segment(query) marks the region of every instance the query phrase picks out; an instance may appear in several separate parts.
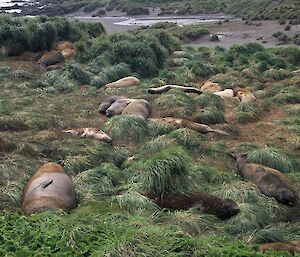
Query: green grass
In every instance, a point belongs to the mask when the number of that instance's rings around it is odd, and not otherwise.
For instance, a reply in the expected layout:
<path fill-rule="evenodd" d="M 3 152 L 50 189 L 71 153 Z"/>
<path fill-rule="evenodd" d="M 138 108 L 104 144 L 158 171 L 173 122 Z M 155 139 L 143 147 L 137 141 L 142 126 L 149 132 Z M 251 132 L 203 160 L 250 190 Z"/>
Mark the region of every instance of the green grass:
<path fill-rule="evenodd" d="M 103 128 L 103 130 L 111 136 L 112 140 L 122 141 L 133 140 L 137 142 L 141 141 L 145 139 L 148 133 L 148 128 L 146 122 L 141 119 L 128 115 L 118 115 L 120 116 L 115 116 L 113 117 L 107 122 Z"/>
<path fill-rule="evenodd" d="M 207 107 L 209 108 L 205 108 L 203 112 L 201 114 L 200 119 L 201 123 L 208 124 L 213 124 L 226 123 L 226 120 L 224 116 L 223 112 L 214 107 Z"/>
<path fill-rule="evenodd" d="M 260 113 L 259 106 L 258 108 L 257 103 L 250 103 L 252 104 L 246 103 L 240 103 L 237 108 L 237 115 L 236 119 L 238 123 L 242 123 L 243 124 L 257 121 L 259 119 Z"/>
<path fill-rule="evenodd" d="M 171 132 L 168 136 L 172 138 L 175 138 L 178 143 L 188 149 L 193 149 L 196 147 L 201 147 L 201 145 L 203 145 L 205 141 L 205 137 L 201 134 L 197 132 L 187 128 L 181 128 L 183 129 L 178 129 L 174 131 Z"/>
<path fill-rule="evenodd" d="M 247 159 L 248 159 L 253 162 L 265 165 L 265 166 L 276 169 L 284 173 L 286 173 L 296 171 L 297 165 L 297 163 L 295 159 L 291 156 L 286 155 L 286 153 L 282 150 L 278 148 L 269 147 L 265 147 L 265 148 L 253 150 L 247 155 Z"/>
<path fill-rule="evenodd" d="M 185 152 L 182 148 L 176 147 L 168 148 L 161 151 L 156 154 L 151 158 L 145 161 L 141 161 L 142 168 L 142 172 L 138 175 L 142 189 L 147 191 L 164 192 L 170 191 L 187 190 L 189 182 L 190 167 L 189 167 L 191 159 L 187 152 Z"/>
<path fill-rule="evenodd" d="M 222 111 L 223 111 L 225 107 L 224 108 L 224 103 L 222 99 L 218 96 L 211 93 L 204 93 L 200 95 L 199 99 L 199 103 L 201 108 L 210 107 L 214 107 L 219 110 Z"/>
<path fill-rule="evenodd" d="M 154 109 L 157 114 L 161 117 L 165 117 L 170 116 L 181 118 L 185 118 L 192 117 L 190 116 L 194 113 L 196 106 L 196 101 L 191 97 L 185 93 L 180 90 L 174 89 L 171 90 L 161 95 L 157 98 L 156 98 L 153 104 Z"/>
<path fill-rule="evenodd" d="M 34 78 L 13 76 L 25 62 L 1 59 L 0 78 L 0 210 L 4 209 L 0 215 L 0 256 L 159 256 L 254 256 L 292 256 L 286 252 L 275 251 L 259 252 L 257 243 L 277 241 L 299 240 L 298 206 L 291 208 L 281 205 L 274 199 L 263 195 L 255 185 L 245 181 L 237 174 L 232 161 L 226 155 L 229 151 L 238 150 L 248 153 L 251 161 L 272 166 L 287 174 L 297 190 L 299 182 L 299 157 L 297 143 L 299 113 L 297 91 L 299 80 L 296 75 L 290 77 L 290 71 L 298 69 L 298 50 L 294 48 L 265 49 L 257 44 L 211 49 L 206 48 L 194 49 L 180 45 L 173 35 L 186 31 L 190 37 L 198 36 L 198 28 L 180 27 L 170 24 L 162 24 L 145 29 L 95 38 L 85 35 L 75 44 L 78 52 L 74 60 L 56 71 L 34 72 Z M 79 200 L 79 206 L 67 214 L 60 211 L 24 216 L 19 212 L 23 188 L 34 172 L 45 162 L 64 160 L 64 169 L 72 177 Z M 212 133 L 203 135 L 186 128 L 178 128 L 164 122 L 149 120 L 145 122 L 130 116 L 117 116 L 110 119 L 99 114 L 97 110 L 99 103 L 106 97 L 113 94 L 146 99 L 151 105 L 153 118 L 171 116 L 194 120 L 202 114 L 208 123 L 224 122 L 226 117 L 227 124 L 211 126 L 228 131 L 230 135 L 224 139 Z M 199 214 L 193 210 L 183 211 L 172 211 L 162 210 L 141 194 L 148 190 L 160 192 L 195 192 L 202 191 L 224 198 L 230 198 L 238 204 L 241 210 L 239 214 L 225 221 L 218 220 L 215 216 Z M 225 88 L 230 88 L 235 85 L 247 88 L 257 96 L 257 103 L 251 105 L 239 104 L 233 99 L 223 100 L 211 94 L 194 95 L 175 90 L 158 95 L 147 94 L 147 88 L 168 83 L 183 84 L 200 88 L 207 76 Z M 130 68 L 130 75 L 138 76 L 142 83 L 138 88 L 113 89 L 109 91 L 98 90 L 90 85 L 94 80 L 99 79 L 99 85 L 122 77 Z M 105 130 L 113 139 L 112 144 L 66 135 L 61 129 L 92 127 Z M 236 122 L 238 112 L 260 120 L 256 125 L 247 124 L 241 125 Z M 264 126 L 264 136 L 254 138 L 253 126 Z M 210 2 L 210 11 L 216 9 L 217 2 Z M 200 2 L 190 1 L 188 5 L 195 6 Z M 65 0 L 64 7 L 72 3 Z M 85 0 L 76 3 L 81 6 Z"/>

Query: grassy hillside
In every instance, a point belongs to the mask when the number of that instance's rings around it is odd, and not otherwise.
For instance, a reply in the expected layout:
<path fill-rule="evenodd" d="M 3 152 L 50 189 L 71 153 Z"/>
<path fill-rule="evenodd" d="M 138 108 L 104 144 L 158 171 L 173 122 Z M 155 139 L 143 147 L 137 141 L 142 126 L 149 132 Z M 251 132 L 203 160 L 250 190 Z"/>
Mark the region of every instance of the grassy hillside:
<path fill-rule="evenodd" d="M 258 44 L 236 45 L 227 49 L 187 48 L 182 45 L 174 30 L 184 33 L 187 29 L 173 28 L 162 29 L 160 26 L 107 36 L 102 33 L 99 37 L 88 34 L 76 40 L 77 56 L 66 62 L 62 69 L 45 72 L 23 56 L 15 57 L 2 57 L 0 63 L 0 173 L 0 229 L 0 255 L 9 256 L 204 256 L 293 256 L 287 252 L 268 251 L 264 254 L 258 251 L 258 244 L 266 242 L 299 240 L 300 222 L 290 222 L 291 214 L 299 217 L 299 207 L 289 208 L 262 194 L 256 186 L 243 180 L 237 175 L 233 162 L 226 154 L 233 150 L 247 151 L 249 160 L 276 168 L 286 174 L 298 189 L 300 184 L 299 173 L 299 107 L 300 99 L 299 92 L 300 78 L 294 71 L 300 68 L 300 50 L 295 47 L 267 49 Z M 79 198 L 79 206 L 69 214 L 59 211 L 24 216 L 20 210 L 21 197 L 24 186 L 36 169 L 46 162 L 65 160 L 65 169 L 74 181 Z M 141 193 L 153 189 L 161 191 L 191 192 L 204 191 L 214 195 L 234 200 L 240 207 L 241 213 L 222 222 L 212 215 L 198 213 L 194 210 L 173 212 L 162 210 Z M 129 116 L 116 116 L 109 119 L 97 112 L 98 105 L 108 95 L 124 95 L 134 98 L 144 98 L 151 103 L 153 118 L 172 116 L 184 118 L 198 117 L 198 121 L 229 132 L 229 136 L 208 134 L 204 135 L 186 128 L 177 129 L 160 122 L 139 120 Z M 258 97 L 254 104 L 241 104 L 235 99 L 223 100 L 211 94 L 194 95 L 175 90 L 159 95 L 147 94 L 147 88 L 168 84 L 190 85 L 199 88 L 207 79 L 221 84 L 221 88 L 246 87 Z M 113 138 L 113 145 L 67 135 L 61 130 L 82 127 L 100 127 Z M 136 75 L 143 83 L 137 87 L 103 90 L 102 85 L 128 75 Z"/>

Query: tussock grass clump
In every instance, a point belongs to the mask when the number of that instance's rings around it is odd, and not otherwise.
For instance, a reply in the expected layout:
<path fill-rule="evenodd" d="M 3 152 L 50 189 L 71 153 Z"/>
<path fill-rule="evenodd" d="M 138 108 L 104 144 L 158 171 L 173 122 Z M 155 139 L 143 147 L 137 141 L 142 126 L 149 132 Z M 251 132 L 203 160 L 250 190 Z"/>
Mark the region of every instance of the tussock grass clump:
<path fill-rule="evenodd" d="M 129 150 L 124 147 L 113 146 L 103 142 L 99 142 L 96 147 L 96 148 L 87 153 L 87 159 L 91 166 L 92 168 L 100 163 L 103 163 L 108 162 L 112 163 L 118 167 L 121 167 L 123 163 L 126 159 L 132 155 Z"/>
<path fill-rule="evenodd" d="M 247 123 L 257 121 L 260 115 L 260 111 L 256 103 L 240 103 L 237 108 L 237 116 L 236 118 L 239 123 Z"/>
<path fill-rule="evenodd" d="M 173 218 L 175 223 L 182 227 L 184 231 L 190 234 L 190 235 L 197 236 L 202 235 L 205 233 L 207 236 L 211 234 L 217 233 L 217 230 L 221 228 L 218 227 L 219 220 L 216 216 L 208 214 L 200 214 L 195 212 L 195 214 L 192 210 L 190 211 L 184 211 L 176 212 L 171 216 L 173 217 L 166 217 L 169 218 Z"/>
<path fill-rule="evenodd" d="M 287 223 L 281 223 L 267 226 L 267 227 L 257 230 L 254 235 L 254 241 L 257 243 L 281 242 L 296 240 L 300 240 L 300 224 L 299 222 L 291 224 Z"/>
<path fill-rule="evenodd" d="M 23 131 L 28 129 L 28 127 L 25 121 L 25 120 L 22 119 L 18 117 L 10 116 L 5 115 L 0 117 L 0 131 Z"/>
<path fill-rule="evenodd" d="M 271 79 L 275 81 L 279 81 L 290 77 L 294 75 L 290 72 L 283 69 L 269 69 L 263 73 L 263 76 L 268 79 Z"/>
<path fill-rule="evenodd" d="M 267 211 L 261 206 L 259 205 L 247 203 L 239 203 L 238 205 L 240 209 L 240 212 L 236 215 L 230 218 L 226 221 L 225 230 L 229 233 L 237 236 L 243 233 L 257 229 L 262 228 L 268 225 L 271 221 Z"/>
<path fill-rule="evenodd" d="M 119 63 L 121 64 L 114 65 L 106 68 L 102 70 L 99 74 L 99 75 L 94 76 L 92 80 L 91 81 L 91 85 L 96 87 L 99 88 L 109 83 L 130 75 L 131 71 L 129 65 L 125 63 Z"/>
<path fill-rule="evenodd" d="M 36 80 L 31 83 L 31 87 L 36 88 L 46 88 L 48 93 L 65 93 L 74 91 L 75 87 L 75 85 L 71 82 L 63 71 L 51 71 L 44 74 L 40 79 Z"/>
<path fill-rule="evenodd" d="M 112 140 L 123 141 L 133 140 L 134 142 L 138 142 L 143 140 L 144 138 L 148 136 L 148 128 L 147 123 L 143 120 L 139 118 L 133 116 L 127 115 L 119 115 L 117 116 L 113 116 L 110 120 L 106 122 L 103 128 L 103 130 L 111 136 Z"/>
<path fill-rule="evenodd" d="M 117 167 L 110 163 L 104 163 L 99 166 L 85 171 L 80 173 L 76 177 L 76 183 L 77 191 L 81 198 L 85 198 L 88 194 L 88 200 L 91 200 L 91 196 L 93 196 L 92 200 L 93 199 L 98 199 L 104 196 L 111 195 L 117 192 L 119 188 L 118 187 L 122 181 L 122 175 L 120 171 Z"/>
<path fill-rule="evenodd" d="M 129 191 L 125 193 L 117 196 L 112 199 L 117 201 L 121 209 L 126 211 L 130 213 L 132 213 L 143 210 L 154 212 L 159 210 L 158 206 L 153 203 L 148 197 L 142 195 L 135 191 Z"/>
<path fill-rule="evenodd" d="M 284 173 L 295 171 L 295 168 L 296 164 L 295 159 L 287 155 L 284 151 L 277 148 L 271 147 L 267 147 L 260 149 L 256 149 L 252 151 L 247 155 L 247 159 L 253 162 L 265 165 L 265 166 L 276 169 Z"/>
<path fill-rule="evenodd" d="M 173 58 L 168 61 L 169 66 L 179 67 L 185 65 L 188 61 L 188 59 L 186 58 L 182 58 L 176 57 L 178 58 Z"/>
<path fill-rule="evenodd" d="M 92 74 L 88 72 L 81 68 L 79 64 L 73 63 L 75 64 L 69 64 L 67 67 L 69 71 L 70 74 L 69 75 L 70 78 L 75 80 L 82 84 L 88 84 L 90 83 Z"/>
<path fill-rule="evenodd" d="M 167 149 L 163 150 L 154 155 L 151 159 L 146 160 L 144 163 L 144 171 L 140 175 L 141 187 L 143 190 L 150 191 L 160 192 L 185 190 L 189 189 L 189 179 L 190 171 L 189 166 L 191 162 L 190 156 L 181 148 L 177 147 Z"/>
<path fill-rule="evenodd" d="M 218 96 L 211 93 L 204 93 L 200 95 L 199 99 L 199 103 L 201 108 L 208 107 L 213 107 L 221 111 L 223 111 L 225 107 L 224 106 L 224 102 L 221 97 Z"/>
<path fill-rule="evenodd" d="M 193 130 L 186 128 L 182 128 L 171 132 L 168 136 L 172 138 L 175 138 L 178 143 L 188 149 L 192 149 L 199 146 L 203 144 L 205 140 L 205 136 Z"/>
<path fill-rule="evenodd" d="M 210 76 L 215 74 L 214 70 L 208 65 L 203 63 L 203 62 L 198 60 L 196 61 L 191 61 L 186 64 L 186 65 L 192 72 L 195 76 L 199 77 L 206 78 Z"/>
<path fill-rule="evenodd" d="M 147 154 L 145 155 L 151 154 L 149 155 L 154 154 L 164 149 L 175 145 L 175 139 L 169 137 L 165 135 L 163 135 L 152 139 L 152 140 L 144 144 L 143 149 L 143 154 Z"/>
<path fill-rule="evenodd" d="M 284 103 L 291 104 L 299 104 L 300 102 L 300 94 L 299 94 L 297 89 L 291 88 L 289 90 L 285 89 L 280 90 L 273 98 L 277 103 L 279 103 L 286 104 Z"/>
<path fill-rule="evenodd" d="M 163 121 L 156 121 L 150 120 L 148 124 L 148 126 L 151 132 L 151 134 L 155 135 L 155 136 L 167 134 L 176 129 L 175 126 L 174 126 Z"/>
<path fill-rule="evenodd" d="M 160 117 L 165 117 L 169 116 L 181 118 L 187 118 L 191 117 L 194 112 L 196 108 L 196 101 L 191 97 L 185 93 L 180 90 L 174 89 L 173 89 L 168 92 L 161 95 L 154 101 L 154 107 L 153 109 L 158 113 Z"/>
<path fill-rule="evenodd" d="M 224 183 L 229 183 L 233 181 L 237 180 L 237 176 L 232 172 L 227 171 L 223 171 L 217 168 L 210 165 L 204 164 L 198 164 L 194 167 L 195 173 L 197 173 L 201 178 L 201 186 L 205 186 L 218 185 Z"/>
<path fill-rule="evenodd" d="M 204 109 L 200 117 L 201 122 L 205 124 L 215 124 L 226 123 L 226 120 L 224 116 L 223 112 L 214 107 L 208 107 Z"/>

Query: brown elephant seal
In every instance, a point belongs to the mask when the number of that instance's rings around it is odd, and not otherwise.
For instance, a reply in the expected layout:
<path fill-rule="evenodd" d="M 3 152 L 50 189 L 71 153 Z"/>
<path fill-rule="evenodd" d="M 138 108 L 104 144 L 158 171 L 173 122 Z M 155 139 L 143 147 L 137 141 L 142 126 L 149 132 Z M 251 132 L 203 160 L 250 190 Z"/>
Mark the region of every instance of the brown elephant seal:
<path fill-rule="evenodd" d="M 120 99 L 125 99 L 128 97 L 124 96 L 118 96 L 112 95 L 114 96 L 110 96 L 104 99 L 101 103 L 98 108 L 98 110 L 101 114 L 105 114 L 107 109 L 116 101 Z"/>
<path fill-rule="evenodd" d="M 184 92 L 191 93 L 202 94 L 202 91 L 198 89 L 193 87 L 189 87 L 177 85 L 166 85 L 159 87 L 155 88 L 151 88 L 147 90 L 148 93 L 153 94 L 160 94 L 168 91 L 172 89 L 178 89 L 183 91 Z"/>
<path fill-rule="evenodd" d="M 229 218 L 239 213 L 240 210 L 237 204 L 233 201 L 229 199 L 223 199 L 203 192 L 189 193 L 185 194 L 177 192 L 169 192 L 162 194 L 154 192 L 148 192 L 143 194 L 153 200 L 156 204 L 162 208 L 165 208 L 173 210 L 187 210 L 193 207 L 203 213 L 211 214 L 216 216 L 222 220 Z"/>
<path fill-rule="evenodd" d="M 263 165 L 250 162 L 244 158 L 247 155 L 239 153 L 233 152 L 228 155 L 236 161 L 236 166 L 238 173 L 244 180 L 249 181 L 257 185 L 261 192 L 267 196 L 274 197 L 277 201 L 281 203 L 289 206 L 293 206 L 297 203 L 298 199 L 297 195 L 291 183 L 284 174 L 277 170 Z"/>
<path fill-rule="evenodd" d="M 55 48 L 56 48 L 57 51 L 61 52 L 66 49 L 75 49 L 75 47 L 73 43 L 69 41 L 62 41 L 58 43 Z"/>
<path fill-rule="evenodd" d="M 155 121 L 162 121 L 170 124 L 177 127 L 177 128 L 182 127 L 191 129 L 204 134 L 209 133 L 214 133 L 222 135 L 230 135 L 226 132 L 218 129 L 213 129 L 213 128 L 209 126 L 204 124 L 198 123 L 188 120 L 179 118 L 171 117 L 164 117 L 166 118 L 152 119 L 150 120 Z"/>
<path fill-rule="evenodd" d="M 240 88 L 238 87 L 233 90 L 234 92 L 234 96 L 237 96 L 242 103 L 252 103 L 256 101 L 256 97 L 246 88 Z"/>
<path fill-rule="evenodd" d="M 109 83 L 104 86 L 103 89 L 119 88 L 124 87 L 137 86 L 141 83 L 139 79 L 133 76 L 128 76 L 130 77 L 125 77 L 114 82 Z"/>
<path fill-rule="evenodd" d="M 111 117 L 115 115 L 120 115 L 127 106 L 134 101 L 136 100 L 132 99 L 124 98 L 126 99 L 120 99 L 114 102 L 106 111 L 106 116 Z"/>
<path fill-rule="evenodd" d="M 131 115 L 142 119 L 146 121 L 150 116 L 151 114 L 151 107 L 149 102 L 143 99 L 133 100 L 129 105 L 128 103 L 127 107 L 123 110 L 122 115 Z"/>
<path fill-rule="evenodd" d="M 223 90 L 221 86 L 217 83 L 211 82 L 212 81 L 208 81 L 206 82 L 205 82 L 203 86 L 202 86 L 200 90 L 202 91 L 200 92 L 206 92 L 210 93 L 219 92 Z"/>
<path fill-rule="evenodd" d="M 71 58 L 71 57 L 75 56 L 76 52 L 75 49 L 65 49 L 61 51 L 61 53 L 65 59 Z"/>
<path fill-rule="evenodd" d="M 39 64 L 40 64 L 45 67 L 56 64 L 63 62 L 65 58 L 64 57 L 60 52 L 56 51 L 51 51 L 46 53 L 36 62 Z"/>
<path fill-rule="evenodd" d="M 22 206 L 22 210 L 25 214 L 29 214 L 49 210 L 55 210 L 57 209 L 70 210 L 76 207 L 77 203 L 76 193 L 75 192 L 73 183 L 69 175 L 67 175 L 61 165 L 54 163 L 50 162 L 42 166 L 31 178 L 24 189 L 23 193 Z"/>
<path fill-rule="evenodd" d="M 300 253 L 300 240 L 294 240 L 296 241 L 284 242 L 276 242 L 261 244 L 260 246 L 260 250 L 263 252 L 273 249 L 273 250 L 282 251 L 287 251 L 291 253 L 292 254 L 296 253 Z"/>
<path fill-rule="evenodd" d="M 63 132 L 71 134 L 71 135 L 83 138 L 88 138 L 104 142 L 111 144 L 112 142 L 112 140 L 110 136 L 101 130 L 100 130 L 96 128 L 81 128 L 77 129 L 63 130 Z"/>

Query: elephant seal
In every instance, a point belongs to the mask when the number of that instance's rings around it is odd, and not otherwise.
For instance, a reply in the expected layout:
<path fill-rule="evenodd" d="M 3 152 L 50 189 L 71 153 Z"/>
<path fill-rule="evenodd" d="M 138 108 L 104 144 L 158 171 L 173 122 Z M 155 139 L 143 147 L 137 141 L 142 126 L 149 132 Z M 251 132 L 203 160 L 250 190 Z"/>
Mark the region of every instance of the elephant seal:
<path fill-rule="evenodd" d="M 151 88 L 147 90 L 148 93 L 153 94 L 160 94 L 168 91 L 172 89 L 179 89 L 183 91 L 184 92 L 191 93 L 202 94 L 202 91 L 196 88 L 192 87 L 188 87 L 176 85 L 166 85 L 159 87 L 155 88 Z"/>
<path fill-rule="evenodd" d="M 264 252 L 268 250 L 272 249 L 280 251 L 287 251 L 291 253 L 292 254 L 296 253 L 300 253 L 300 240 L 294 240 L 296 241 L 284 242 L 275 242 L 262 244 L 260 245 L 260 249 L 263 253 Z"/>
<path fill-rule="evenodd" d="M 210 126 L 203 124 L 199 123 L 184 119 L 172 117 L 164 117 L 166 118 L 154 119 L 150 119 L 153 121 L 162 121 L 170 124 L 175 126 L 179 128 L 180 127 L 188 128 L 204 134 L 209 133 L 214 133 L 224 135 L 230 135 L 226 132 L 221 130 L 211 128 Z"/>
<path fill-rule="evenodd" d="M 234 93 L 234 96 L 237 96 L 242 103 L 252 103 L 256 101 L 256 97 L 247 89 L 245 88 L 238 88 L 240 87 L 233 89 Z"/>
<path fill-rule="evenodd" d="M 57 209 L 70 210 L 76 207 L 77 203 L 76 195 L 73 183 L 69 175 L 67 175 L 61 165 L 54 163 L 50 162 L 42 166 L 31 178 L 24 189 L 23 193 L 22 206 L 22 210 L 25 214 L 29 214 L 49 210 L 55 210 Z"/>
<path fill-rule="evenodd" d="M 114 102 L 106 111 L 106 116 L 111 117 L 115 115 L 120 115 L 126 107 L 127 106 L 132 102 L 136 100 L 132 99 L 124 98 L 126 99 L 120 99 Z"/>
<path fill-rule="evenodd" d="M 64 57 L 60 52 L 56 51 L 51 51 L 46 53 L 36 62 L 39 64 L 40 64 L 45 67 L 56 64 L 63 62 L 65 58 Z"/>
<path fill-rule="evenodd" d="M 210 82 L 212 81 L 208 81 L 206 82 L 205 82 L 203 86 L 202 86 L 200 90 L 202 91 L 200 92 L 208 92 L 210 93 L 219 92 L 223 90 L 219 84 L 218 83 Z"/>
<path fill-rule="evenodd" d="M 101 114 L 105 114 L 107 109 L 116 101 L 120 99 L 124 99 L 128 97 L 124 96 L 118 96 L 112 95 L 114 96 L 110 96 L 104 99 L 101 103 L 98 108 L 98 110 Z"/>
<path fill-rule="evenodd" d="M 194 208 L 198 210 L 202 213 L 206 213 L 211 214 L 216 216 L 222 220 L 229 218 L 239 213 L 240 210 L 237 204 L 233 201 L 229 199 L 224 199 L 208 194 L 204 192 L 188 193 L 185 194 L 177 192 L 169 192 L 162 194 L 154 192 L 147 192 L 143 194 L 149 198 L 153 200 L 156 204 L 162 208 L 165 208 L 173 210 L 187 210 L 191 208 Z"/>
<path fill-rule="evenodd" d="M 114 82 L 109 83 L 104 86 L 103 88 L 104 90 L 106 89 L 117 88 L 124 87 L 137 86 L 141 83 L 139 79 L 133 76 L 128 76 L 130 77 L 125 77 Z"/>
<path fill-rule="evenodd" d="M 284 174 L 277 170 L 263 165 L 250 162 L 244 158 L 247 155 L 239 153 L 233 152 L 228 155 L 236 161 L 236 166 L 238 173 L 244 180 L 249 181 L 257 185 L 261 192 L 267 196 L 276 198 L 275 199 L 279 202 L 285 205 L 293 206 L 297 203 L 298 199 L 297 195 L 292 185 L 289 181 Z"/>
<path fill-rule="evenodd" d="M 77 129 L 63 130 L 63 132 L 71 134 L 71 135 L 83 138 L 88 138 L 97 140 L 105 142 L 111 144 L 112 142 L 112 140 L 110 136 L 101 130 L 100 130 L 96 128 L 81 128 Z"/>
<path fill-rule="evenodd" d="M 128 103 L 127 107 L 123 110 L 122 115 L 131 115 L 142 119 L 146 121 L 149 117 L 151 114 L 151 107 L 149 102 L 143 99 L 133 100 L 129 105 Z"/>
<path fill-rule="evenodd" d="M 225 90 L 217 92 L 212 93 L 219 96 L 222 98 L 230 97 L 234 97 L 234 93 L 232 89 L 225 89 Z"/>
<path fill-rule="evenodd" d="M 61 53 L 65 59 L 67 59 L 73 57 L 76 53 L 77 52 L 73 49 L 65 49 L 61 51 Z"/>
<path fill-rule="evenodd" d="M 66 49 L 75 49 L 75 47 L 73 43 L 69 41 L 62 41 L 58 43 L 55 48 L 57 51 L 61 52 Z"/>

